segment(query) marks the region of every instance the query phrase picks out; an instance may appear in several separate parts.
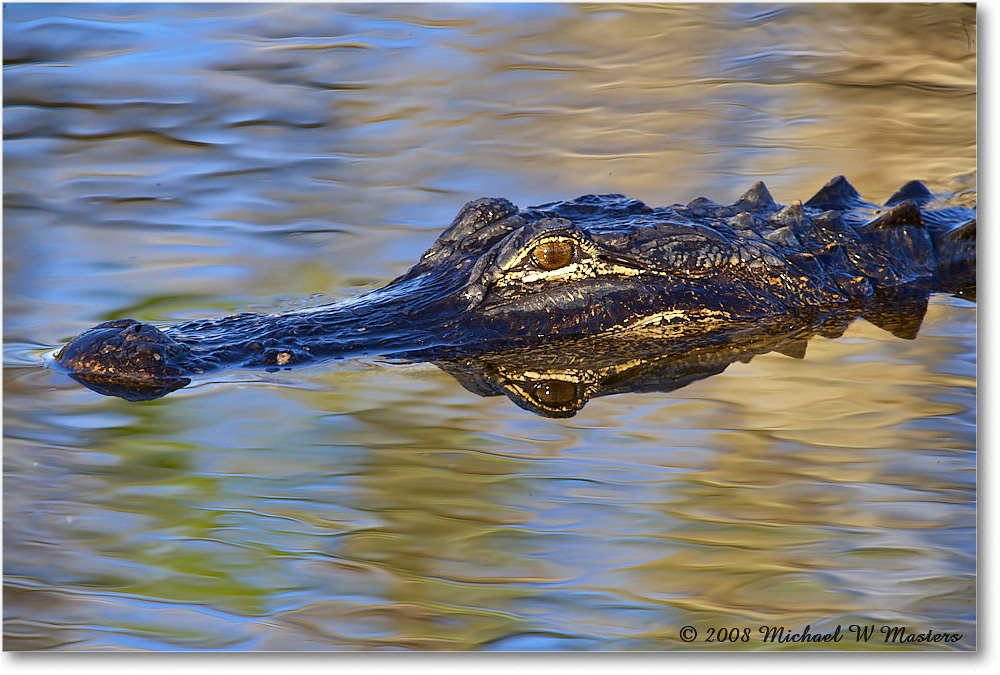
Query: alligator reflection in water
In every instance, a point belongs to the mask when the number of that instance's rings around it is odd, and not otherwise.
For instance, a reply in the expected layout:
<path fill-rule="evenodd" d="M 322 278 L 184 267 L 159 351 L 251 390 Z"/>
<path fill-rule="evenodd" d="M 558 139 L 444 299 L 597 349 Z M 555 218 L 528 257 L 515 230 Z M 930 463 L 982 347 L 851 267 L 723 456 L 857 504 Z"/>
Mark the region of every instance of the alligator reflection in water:
<path fill-rule="evenodd" d="M 799 355 L 808 336 L 837 334 L 859 315 L 906 338 L 915 335 L 931 292 L 975 292 L 975 210 L 941 203 L 918 181 L 906 184 L 881 207 L 864 201 L 843 177 L 835 177 L 807 202 L 778 206 L 761 182 L 728 207 L 699 198 L 687 205 L 654 209 L 620 195 L 591 196 L 522 209 L 501 198 L 469 202 L 415 266 L 381 289 L 328 305 L 277 314 L 243 314 L 158 328 L 129 319 L 105 322 L 76 337 L 55 356 L 60 367 L 91 389 L 135 401 L 159 397 L 191 382 L 188 376 L 230 366 L 278 369 L 335 357 L 382 356 L 436 362 L 478 394 L 505 392 L 520 405 L 548 414 L 570 414 L 595 395 L 627 390 L 670 389 L 719 371 L 732 361 L 775 350 Z"/>
<path fill-rule="evenodd" d="M 449 359 L 435 359 L 435 364 L 456 378 L 465 388 L 481 396 L 505 395 L 521 408 L 549 417 L 572 417 L 592 398 L 622 393 L 669 392 L 723 372 L 732 362 L 748 362 L 755 356 L 774 351 L 796 359 L 805 358 L 807 343 L 812 337 L 839 338 L 857 318 L 862 318 L 902 339 L 915 339 L 927 308 L 928 291 L 918 285 L 883 294 L 863 309 L 842 306 L 771 317 L 763 321 L 736 323 L 709 334 L 659 336 L 649 330 L 561 339 L 542 346 L 530 346 Z"/>

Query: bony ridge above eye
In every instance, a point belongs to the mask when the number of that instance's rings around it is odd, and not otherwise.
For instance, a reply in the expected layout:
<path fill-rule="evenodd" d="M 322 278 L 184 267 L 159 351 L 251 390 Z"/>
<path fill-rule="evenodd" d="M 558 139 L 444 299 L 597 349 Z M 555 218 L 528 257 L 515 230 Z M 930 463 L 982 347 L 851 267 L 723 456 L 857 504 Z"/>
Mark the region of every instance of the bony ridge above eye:
<path fill-rule="evenodd" d="M 546 270 L 554 270 L 570 264 L 576 258 L 577 243 L 570 239 L 552 239 L 535 245 L 531 250 L 530 257 L 533 263 L 540 268 Z"/>

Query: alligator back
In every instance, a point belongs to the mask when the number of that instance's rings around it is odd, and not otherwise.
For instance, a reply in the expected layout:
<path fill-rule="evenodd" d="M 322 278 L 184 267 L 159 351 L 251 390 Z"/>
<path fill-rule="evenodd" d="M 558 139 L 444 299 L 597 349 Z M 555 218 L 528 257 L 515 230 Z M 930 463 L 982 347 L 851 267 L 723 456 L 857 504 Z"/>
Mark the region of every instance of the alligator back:
<path fill-rule="evenodd" d="M 615 195 L 582 197 L 572 201 L 553 203 L 527 210 L 540 216 L 569 219 L 600 237 L 623 230 L 648 252 L 647 259 L 658 258 L 680 274 L 719 275 L 712 282 L 723 286 L 729 277 L 772 276 L 767 287 L 789 306 L 823 304 L 870 296 L 874 291 L 920 281 L 935 291 L 957 292 L 975 286 L 976 210 L 937 203 L 933 194 L 919 181 L 908 182 L 881 206 L 865 201 L 843 176 L 836 176 L 806 202 L 795 201 L 785 206 L 776 204 L 763 183 L 758 183 L 731 205 L 721 205 L 700 197 L 688 204 L 652 209 L 637 201 Z M 637 231 L 637 224 L 647 224 L 646 232 Z M 686 237 L 678 232 L 682 227 L 692 232 Z"/>

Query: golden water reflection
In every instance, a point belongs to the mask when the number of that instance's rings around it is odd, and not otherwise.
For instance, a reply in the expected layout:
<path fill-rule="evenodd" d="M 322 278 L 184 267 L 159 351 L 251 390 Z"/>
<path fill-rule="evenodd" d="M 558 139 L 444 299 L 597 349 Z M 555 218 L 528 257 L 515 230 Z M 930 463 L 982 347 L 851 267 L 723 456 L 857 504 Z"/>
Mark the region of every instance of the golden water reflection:
<path fill-rule="evenodd" d="M 657 206 L 702 195 L 727 203 L 761 178 L 782 203 L 807 196 L 839 173 L 876 202 L 912 178 L 973 205 L 976 185 L 975 8 L 964 5 L 183 5 L 12 5 L 5 6 L 4 311 L 6 649 L 523 649 L 616 650 L 801 648 L 793 644 L 682 642 L 679 630 L 776 625 L 825 631 L 857 622 L 963 634 L 958 643 L 824 643 L 824 649 L 973 649 L 975 641 L 976 306 L 936 295 L 916 340 L 902 340 L 859 320 L 838 340 L 814 339 L 802 361 L 770 352 L 676 391 L 597 398 L 574 419 L 554 420 L 527 414 L 502 398 L 479 398 L 427 363 L 341 362 L 284 374 L 236 372 L 198 381 L 165 399 L 137 404 L 98 396 L 41 365 L 59 342 L 104 319 L 177 320 L 355 293 L 405 271 L 468 198 L 504 195 L 522 206 L 589 193 L 623 192 Z"/>
<path fill-rule="evenodd" d="M 31 516 L 15 521 L 9 565 L 48 578 L 46 585 L 15 577 L 9 603 L 17 607 L 45 606 L 62 620 L 22 646 L 101 644 L 101 630 L 79 625 L 105 622 L 116 632 L 137 633 L 125 616 L 140 615 L 151 646 L 320 649 L 357 648 L 468 649 L 665 649 L 686 647 L 676 636 L 679 626 L 812 626 L 814 631 L 856 621 L 962 633 L 972 636 L 973 548 L 959 544 L 974 527 L 974 454 L 950 405 L 914 393 L 934 386 L 934 360 L 893 388 L 883 381 L 927 347 L 856 324 L 842 340 L 828 340 L 829 358 L 799 361 L 778 355 L 758 357 L 735 375 L 706 379 L 676 393 L 593 400 L 584 419 L 559 421 L 524 416 L 457 390 L 446 376 L 427 366 L 356 369 L 354 384 L 320 368 L 303 377 L 331 383 L 326 387 L 281 388 L 235 383 L 138 406 L 117 400 L 112 407 L 65 386 L 60 396 L 77 401 L 77 451 L 8 445 L 19 486 L 8 509 Z M 884 351 L 887 364 L 859 383 L 881 383 L 876 392 L 850 400 L 860 381 L 844 377 L 842 365 L 873 349 Z M 827 395 L 804 399 L 790 386 L 779 404 L 762 384 L 801 376 Z M 927 341 L 962 308 L 932 302 Z M 917 435 L 928 413 L 943 416 L 932 437 Z M 825 401 L 840 417 L 805 412 Z M 247 407 L 265 412 L 257 421 L 239 417 Z M 974 396 L 974 380 L 965 376 L 966 396 Z M 98 427 L 110 410 L 119 419 Z M 151 601 L 174 608 L 152 612 Z"/>

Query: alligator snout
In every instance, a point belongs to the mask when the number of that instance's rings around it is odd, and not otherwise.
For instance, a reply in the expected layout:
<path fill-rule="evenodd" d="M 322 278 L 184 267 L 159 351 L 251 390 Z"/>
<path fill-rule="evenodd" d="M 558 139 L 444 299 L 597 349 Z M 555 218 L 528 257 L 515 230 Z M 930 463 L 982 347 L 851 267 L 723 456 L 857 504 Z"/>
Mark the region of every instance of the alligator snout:
<path fill-rule="evenodd" d="M 135 380 L 146 380 L 176 377 L 182 374 L 180 369 L 170 364 L 169 360 L 186 351 L 185 347 L 152 325 L 129 319 L 104 322 L 79 335 L 66 345 L 55 357 L 61 367 L 71 373 L 126 377 Z"/>

